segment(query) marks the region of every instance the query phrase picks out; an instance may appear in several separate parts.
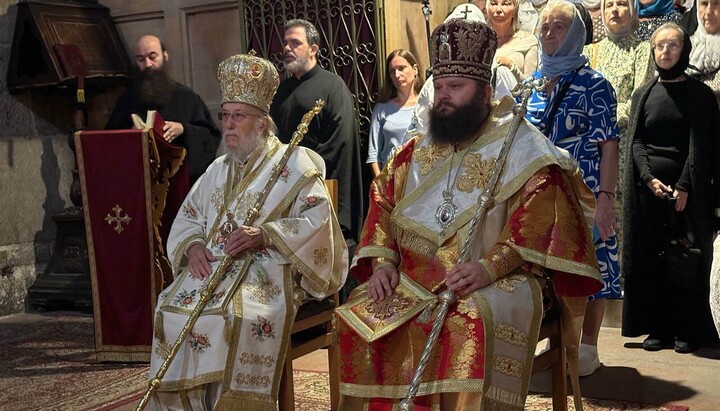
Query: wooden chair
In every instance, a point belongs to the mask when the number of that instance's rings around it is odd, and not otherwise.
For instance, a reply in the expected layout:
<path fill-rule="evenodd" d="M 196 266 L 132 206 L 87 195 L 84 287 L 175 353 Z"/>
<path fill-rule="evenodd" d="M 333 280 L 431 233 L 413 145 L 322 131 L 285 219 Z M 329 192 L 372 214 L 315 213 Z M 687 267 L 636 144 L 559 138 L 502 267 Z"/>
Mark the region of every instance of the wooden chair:
<path fill-rule="evenodd" d="M 326 348 L 328 353 L 330 388 L 331 410 L 336 410 L 339 402 L 339 349 L 333 340 L 332 329 L 333 310 L 339 305 L 339 295 L 336 293 L 322 301 L 308 301 L 300 306 L 294 323 L 291 329 L 291 342 L 287 352 L 279 392 L 279 411 L 294 411 L 294 393 L 292 360 L 320 349 Z M 337 211 L 337 180 L 326 180 L 326 185 L 328 189 L 333 206 Z"/>
<path fill-rule="evenodd" d="M 543 291 L 544 299 L 544 304 L 548 307 L 543 318 L 539 334 L 538 343 L 548 337 L 549 341 L 549 349 L 534 358 L 532 374 L 547 369 L 551 369 L 551 386 L 553 411 L 567 411 L 567 375 L 565 349 L 563 344 L 562 331 L 559 308 L 556 302 L 551 283 L 548 281 Z"/>

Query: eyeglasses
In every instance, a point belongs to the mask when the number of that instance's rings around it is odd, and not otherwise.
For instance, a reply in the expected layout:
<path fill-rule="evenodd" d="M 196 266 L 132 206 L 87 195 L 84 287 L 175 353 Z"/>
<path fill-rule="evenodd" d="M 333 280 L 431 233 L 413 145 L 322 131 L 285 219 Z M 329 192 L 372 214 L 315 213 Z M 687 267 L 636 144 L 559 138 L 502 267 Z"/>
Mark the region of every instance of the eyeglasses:
<path fill-rule="evenodd" d="M 667 48 L 667 49 L 671 51 L 675 51 L 677 50 L 681 47 L 680 43 L 679 43 L 675 41 L 667 41 L 669 42 L 664 42 L 654 43 L 652 46 L 654 50 L 657 50 L 661 51 Z"/>
<path fill-rule="evenodd" d="M 240 122 L 244 120 L 248 117 L 260 117 L 263 115 L 248 113 L 243 113 L 239 111 L 232 112 L 224 111 L 217 113 L 218 121 L 224 122 L 231 118 L 235 122 Z"/>

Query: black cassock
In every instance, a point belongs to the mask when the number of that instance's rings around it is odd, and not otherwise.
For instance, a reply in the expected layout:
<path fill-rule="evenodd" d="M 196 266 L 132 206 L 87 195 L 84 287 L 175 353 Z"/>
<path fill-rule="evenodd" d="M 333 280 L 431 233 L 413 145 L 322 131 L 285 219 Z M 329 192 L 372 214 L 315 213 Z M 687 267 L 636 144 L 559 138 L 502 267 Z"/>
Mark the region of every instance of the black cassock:
<path fill-rule="evenodd" d="M 177 83 L 168 104 L 160 108 L 147 106 L 140 103 L 131 88 L 119 97 L 106 125 L 105 129 L 128 129 L 134 127 L 130 114 L 138 114 L 144 121 L 148 110 L 157 110 L 165 120 L 181 123 L 184 129 L 184 133 L 173 140 L 172 144 L 178 145 L 187 149 L 187 155 L 189 166 L 190 186 L 194 183 L 214 160 L 221 138 L 221 132 L 215 124 L 205 103 L 196 93 L 186 86 Z"/>
<path fill-rule="evenodd" d="M 273 100 L 270 113 L 279 128 L 279 139 L 285 143 L 289 142 L 303 115 L 312 109 L 318 99 L 325 100 L 325 105 L 321 112 L 313 119 L 304 138 L 300 144 L 315 151 L 324 159 L 326 166 L 326 178 L 338 180 L 338 219 L 349 248 L 354 246 L 359 234 L 363 218 L 363 192 L 359 138 L 352 95 L 343 80 L 335 74 L 327 71 L 317 65 L 299 79 L 293 76 L 282 81 Z"/>

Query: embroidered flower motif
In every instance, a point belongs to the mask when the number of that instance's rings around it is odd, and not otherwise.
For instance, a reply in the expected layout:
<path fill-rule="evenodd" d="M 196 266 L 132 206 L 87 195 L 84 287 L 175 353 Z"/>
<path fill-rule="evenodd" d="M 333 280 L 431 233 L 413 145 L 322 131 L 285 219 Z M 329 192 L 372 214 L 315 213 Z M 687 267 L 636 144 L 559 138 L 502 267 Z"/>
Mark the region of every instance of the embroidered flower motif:
<path fill-rule="evenodd" d="M 183 207 L 183 216 L 186 218 L 196 220 L 198 217 L 198 213 L 196 209 L 191 205 L 186 203 Z"/>
<path fill-rule="evenodd" d="M 232 261 L 234 262 L 231 262 L 226 265 L 222 274 L 221 282 L 226 280 L 227 278 L 231 278 L 231 279 L 235 277 L 239 270 L 239 264 L 237 264 L 237 261 Z"/>
<path fill-rule="evenodd" d="M 287 235 L 292 234 L 299 234 L 299 228 L 300 224 L 298 219 L 293 219 L 287 218 L 289 219 L 282 219 L 279 223 L 282 233 Z"/>
<path fill-rule="evenodd" d="M 261 263 L 265 262 L 269 258 L 269 254 L 266 249 L 262 248 L 264 249 L 259 249 L 255 252 L 254 257 L 255 261 L 259 263 Z"/>
<path fill-rule="evenodd" d="M 328 260 L 328 248 L 318 248 L 320 249 L 315 249 L 313 252 L 313 261 L 316 266 L 320 265 L 324 265 L 327 264 Z"/>
<path fill-rule="evenodd" d="M 201 334 L 191 333 L 191 336 L 188 342 L 191 348 L 201 354 L 208 348 L 211 347 L 207 334 Z"/>
<path fill-rule="evenodd" d="M 269 338 L 275 339 L 274 329 L 274 325 L 265 318 L 259 315 L 257 317 L 258 322 L 256 324 L 255 322 L 251 323 L 251 330 L 255 337 L 256 341 L 263 342 Z"/>
<path fill-rule="evenodd" d="M 243 285 L 249 292 L 252 296 L 252 298 L 258 301 L 263 305 L 267 305 L 271 302 L 276 302 L 281 292 L 280 287 L 272 281 L 262 269 L 258 269 L 257 274 L 249 281 Z"/>
<path fill-rule="evenodd" d="M 212 298 L 209 303 L 210 307 L 218 304 L 221 302 L 227 291 L 228 290 L 222 290 L 213 294 Z"/>
<path fill-rule="evenodd" d="M 184 289 L 176 295 L 173 302 L 177 305 L 184 307 L 186 307 L 191 304 L 195 301 L 195 297 L 197 294 L 197 290 L 193 290 L 189 292 Z"/>
<path fill-rule="evenodd" d="M 491 175 L 495 165 L 496 159 L 482 160 L 481 154 L 473 153 L 469 153 L 463 161 L 462 166 L 464 167 L 462 175 L 458 178 L 457 187 L 459 191 L 470 193 L 476 189 L 481 189 L 485 187 Z"/>
<path fill-rule="evenodd" d="M 478 53 L 485 44 L 483 43 L 481 33 L 469 30 L 461 30 L 455 33 L 455 39 L 457 43 L 459 58 L 463 60 L 474 62 L 479 60 Z"/>
<path fill-rule="evenodd" d="M 211 195 L 210 197 L 210 201 L 213 206 L 219 214 L 221 207 L 222 209 L 224 194 L 224 188 L 221 184 L 221 186 L 216 186 L 215 190 L 214 191 Z"/>
<path fill-rule="evenodd" d="M 168 357 L 171 347 L 170 343 L 166 341 L 160 341 L 156 346 L 155 350 L 155 354 L 159 357 L 164 360 Z"/>
<path fill-rule="evenodd" d="M 282 180 L 283 182 L 287 182 L 290 175 L 291 174 L 289 169 L 287 165 L 285 165 L 280 173 L 278 177 L 278 179 Z"/>
<path fill-rule="evenodd" d="M 419 171 L 421 175 L 426 175 L 434 168 L 436 163 L 451 154 L 452 148 L 449 144 L 440 146 L 435 144 L 431 144 L 426 147 L 419 148 L 413 152 L 413 160 L 419 164 Z"/>
<path fill-rule="evenodd" d="M 320 197 L 316 195 L 307 195 L 309 196 L 301 197 L 301 202 L 302 200 L 304 204 L 301 205 L 300 210 L 301 213 L 313 208 L 317 206 L 323 202 L 324 198 Z"/>

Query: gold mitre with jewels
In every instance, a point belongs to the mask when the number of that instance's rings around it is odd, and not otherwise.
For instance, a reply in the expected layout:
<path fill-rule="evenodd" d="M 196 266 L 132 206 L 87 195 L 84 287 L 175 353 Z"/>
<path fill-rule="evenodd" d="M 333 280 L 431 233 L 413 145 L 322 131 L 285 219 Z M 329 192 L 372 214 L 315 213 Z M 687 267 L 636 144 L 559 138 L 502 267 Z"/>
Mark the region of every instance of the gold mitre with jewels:
<path fill-rule="evenodd" d="M 432 72 L 435 79 L 446 77 L 465 77 L 490 82 L 492 73 L 491 68 L 498 42 L 496 33 L 486 23 L 460 18 L 454 18 L 436 27 L 431 36 Z"/>
<path fill-rule="evenodd" d="M 220 84 L 222 96 L 222 104 L 229 102 L 244 103 L 257 107 L 265 113 L 269 112 L 271 103 L 279 84 L 279 75 L 273 64 L 267 60 L 257 56 L 251 50 L 250 54 L 240 54 L 231 56 L 219 64 L 217 75 Z"/>

